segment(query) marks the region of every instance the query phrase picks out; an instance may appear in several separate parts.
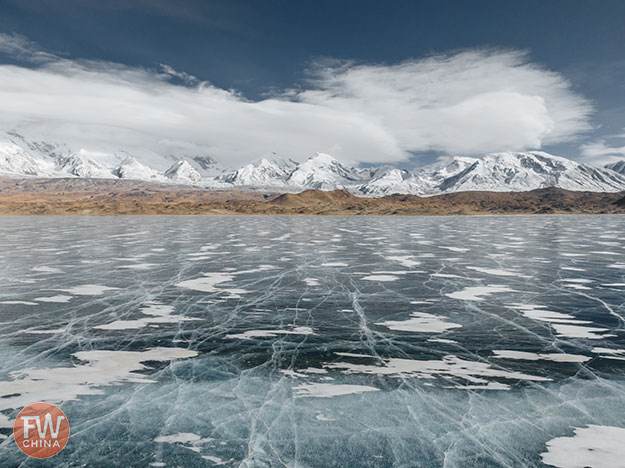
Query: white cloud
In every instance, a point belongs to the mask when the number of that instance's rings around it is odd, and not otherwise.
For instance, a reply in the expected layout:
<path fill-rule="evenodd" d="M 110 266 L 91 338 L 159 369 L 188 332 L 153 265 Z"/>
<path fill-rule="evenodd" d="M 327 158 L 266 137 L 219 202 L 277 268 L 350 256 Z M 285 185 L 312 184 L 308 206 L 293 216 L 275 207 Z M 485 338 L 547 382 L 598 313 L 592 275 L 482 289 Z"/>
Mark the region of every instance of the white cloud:
<path fill-rule="evenodd" d="M 572 92 L 570 83 L 559 74 L 548 71 L 529 62 L 527 54 L 517 51 L 475 50 L 448 55 L 439 55 L 420 60 L 408 61 L 394 66 L 335 64 L 317 69 L 314 83 L 318 89 L 299 92 L 298 98 L 303 101 L 371 116 L 395 136 L 402 147 L 410 151 L 435 150 L 464 154 L 533 148 L 546 144 L 568 141 L 590 128 L 588 121 L 592 108 L 587 100 Z"/>
<path fill-rule="evenodd" d="M 617 143 L 611 144 L 607 143 L 605 139 L 599 139 L 582 145 L 580 147 L 583 158 L 595 164 L 602 165 L 615 162 L 625 159 L 625 145 L 621 146 Z M 623 142 L 625 139 L 625 134 L 621 135 L 615 135 L 610 138 L 613 140 Z"/>
<path fill-rule="evenodd" d="M 106 62 L 69 60 L 39 50 L 27 38 L 0 34 L 0 50 L 31 62 L 31 66 L 0 65 L 0 126 L 69 143 L 74 150 L 83 149 L 93 154 L 118 148 L 131 152 L 174 154 L 202 153 L 211 155 L 228 165 L 239 165 L 269 151 L 302 160 L 316 151 L 327 152 L 342 160 L 366 162 L 390 162 L 408 159 L 411 151 L 434 150 L 463 154 L 538 148 L 543 144 L 570 140 L 588 129 L 589 102 L 572 92 L 569 84 L 562 76 L 531 64 L 524 53 L 509 51 L 470 51 L 406 62 L 393 66 L 338 63 L 313 67 L 309 89 L 285 92 L 259 101 L 250 101 L 234 91 L 221 89 L 166 66 L 157 71 Z"/>

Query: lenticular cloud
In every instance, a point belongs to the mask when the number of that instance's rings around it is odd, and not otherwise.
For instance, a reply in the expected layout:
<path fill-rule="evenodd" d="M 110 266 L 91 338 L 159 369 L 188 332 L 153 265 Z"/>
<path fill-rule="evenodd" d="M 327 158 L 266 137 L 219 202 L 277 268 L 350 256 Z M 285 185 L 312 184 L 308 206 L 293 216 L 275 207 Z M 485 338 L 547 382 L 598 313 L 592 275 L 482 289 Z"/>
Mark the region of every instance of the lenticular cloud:
<path fill-rule="evenodd" d="M 588 101 L 574 93 L 565 77 L 532 64 L 525 53 L 512 51 L 475 50 L 408 61 L 395 65 L 362 65 L 340 62 L 313 65 L 306 88 L 275 93 L 263 100 L 251 101 L 233 90 L 225 90 L 167 66 L 153 70 L 100 61 L 69 60 L 41 50 L 24 37 L 0 35 L 0 52 L 14 56 L 26 65 L 0 65 L 0 99 L 3 104 L 0 120 L 2 130 L 17 130 L 25 135 L 67 144 L 72 150 L 97 155 L 119 151 L 156 153 L 175 157 L 198 153 L 209 154 L 227 165 L 239 165 L 271 152 L 301 160 L 318 151 L 330 153 L 342 160 L 356 162 L 389 162 L 405 160 L 414 152 L 431 150 L 461 154 L 537 148 L 544 144 L 570 140 L 588 129 L 588 118 L 592 109 Z"/>

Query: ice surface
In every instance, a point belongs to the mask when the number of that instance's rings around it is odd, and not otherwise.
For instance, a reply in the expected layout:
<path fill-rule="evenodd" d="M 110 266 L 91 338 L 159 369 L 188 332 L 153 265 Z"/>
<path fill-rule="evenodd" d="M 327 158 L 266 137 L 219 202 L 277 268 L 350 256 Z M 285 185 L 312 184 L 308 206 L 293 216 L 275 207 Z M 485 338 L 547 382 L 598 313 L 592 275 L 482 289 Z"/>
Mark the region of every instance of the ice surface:
<path fill-rule="evenodd" d="M 609 466 L 610 460 L 622 460 L 625 395 L 625 218 L 616 216 L 466 217 L 248 217 L 2 218 L 0 225 L 0 300 L 2 364 L 0 370 L 0 459 L 3 467 L 33 466 L 16 447 L 9 429 L 20 408 L 36 400 L 56 402 L 66 413 L 73 428 L 68 446 L 53 459 L 37 466 L 115 466 L 378 467 L 411 466 L 461 468 L 470 466 L 509 467 L 571 466 L 577 460 L 589 466 Z"/>

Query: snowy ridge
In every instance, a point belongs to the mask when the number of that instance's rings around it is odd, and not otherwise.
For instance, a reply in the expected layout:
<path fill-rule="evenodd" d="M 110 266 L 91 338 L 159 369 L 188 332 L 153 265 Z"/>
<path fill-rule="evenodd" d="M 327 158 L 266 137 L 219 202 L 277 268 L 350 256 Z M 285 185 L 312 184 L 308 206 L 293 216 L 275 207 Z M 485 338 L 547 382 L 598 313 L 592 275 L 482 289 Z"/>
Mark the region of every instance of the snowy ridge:
<path fill-rule="evenodd" d="M 299 164 L 287 179 L 287 185 L 312 189 L 331 190 L 338 188 L 347 188 L 353 185 L 364 182 L 362 175 L 362 171 L 349 167 L 345 166 L 328 154 L 322 153 L 318 153 L 301 164 Z"/>
<path fill-rule="evenodd" d="M 201 182 L 202 178 L 199 172 L 192 167 L 187 161 L 176 161 L 163 175 L 173 181 L 181 183 L 197 183 Z"/>
<path fill-rule="evenodd" d="M 621 174 L 625 174 L 625 160 L 622 160 L 617 162 L 609 164 L 606 165 L 605 168 L 610 169 Z"/>
<path fill-rule="evenodd" d="M 211 157 L 206 155 L 190 155 L 182 159 L 164 155 L 137 156 L 121 150 L 89 152 L 82 149 L 74 152 L 64 146 L 43 141 L 30 141 L 16 133 L 0 134 L 0 175 L 9 176 L 107 178 L 133 179 L 162 183 L 190 184 L 210 188 L 232 188 L 269 189 L 290 192 L 312 189 L 328 190 L 345 189 L 356 195 L 378 197 L 394 194 L 413 194 L 423 196 L 464 191 L 526 191 L 549 187 L 556 187 L 576 191 L 611 192 L 625 191 L 625 160 L 601 168 L 539 151 L 493 153 L 479 158 L 455 157 L 442 160 L 432 165 L 412 170 L 399 169 L 388 165 L 363 169 L 349 166 L 324 153 L 317 153 L 302 163 L 270 154 L 235 170 L 227 170 Z M 160 171 L 145 163 L 146 159 L 160 162 Z"/>
<path fill-rule="evenodd" d="M 232 172 L 228 172 L 219 177 L 219 180 L 229 184 L 240 186 L 285 186 L 289 185 L 287 179 L 297 166 L 296 162 L 289 159 L 287 160 L 271 155 L 273 156 L 263 157 Z"/>

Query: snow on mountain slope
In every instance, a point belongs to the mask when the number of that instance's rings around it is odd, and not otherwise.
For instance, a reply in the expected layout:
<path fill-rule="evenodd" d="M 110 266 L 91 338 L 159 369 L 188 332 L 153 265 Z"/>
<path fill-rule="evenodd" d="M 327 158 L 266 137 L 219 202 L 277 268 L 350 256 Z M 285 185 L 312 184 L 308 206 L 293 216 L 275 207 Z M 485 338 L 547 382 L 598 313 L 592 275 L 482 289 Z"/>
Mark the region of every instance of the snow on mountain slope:
<path fill-rule="evenodd" d="M 104 166 L 91 159 L 78 154 L 72 154 L 68 156 L 58 156 L 55 160 L 56 164 L 55 169 L 55 173 L 62 175 L 66 174 L 79 177 L 92 178 L 113 178 L 114 176 L 110 169 L 105 168 Z"/>
<path fill-rule="evenodd" d="M 220 179 L 224 182 L 235 185 L 256 186 L 283 186 L 287 185 L 287 179 L 298 164 L 290 159 L 286 160 L 274 156 L 269 158 L 264 157 L 256 161 L 246 165 L 235 171 L 223 175 Z"/>
<path fill-rule="evenodd" d="M 127 156 L 118 166 L 113 169 L 112 174 L 118 178 L 129 179 L 163 182 L 169 180 L 157 171 L 140 163 L 133 156 Z"/>
<path fill-rule="evenodd" d="M 98 148 L 71 150 L 66 146 L 41 140 L 31 140 L 16 132 L 0 133 L 0 174 L 15 176 L 55 177 L 120 178 L 164 183 L 171 182 L 217 188 L 244 187 L 254 189 L 272 187 L 276 190 L 290 192 L 311 189 L 332 190 L 343 187 L 356 195 L 377 197 L 392 194 L 430 195 L 462 191 L 524 191 L 547 187 L 557 187 L 570 190 L 604 192 L 625 191 L 625 160 L 602 168 L 537 151 L 496 153 L 479 158 L 457 157 L 446 159 L 432 165 L 410 171 L 387 166 L 364 168 L 351 167 L 324 153 L 319 153 L 300 163 L 271 154 L 235 170 L 226 171 L 218 162 L 208 156 L 193 154 L 183 159 L 138 151 L 139 155 L 109 148 Z M 158 170 L 146 162 L 146 160 L 169 164 Z"/>
<path fill-rule="evenodd" d="M 176 161 L 163 175 L 174 182 L 183 183 L 199 183 L 202 179 L 200 173 L 196 170 L 186 161 Z"/>
<path fill-rule="evenodd" d="M 300 164 L 295 168 L 286 181 L 287 185 L 312 189 L 331 190 L 338 188 L 343 188 L 361 184 L 365 182 L 362 171 L 342 164 L 330 155 L 323 153 L 318 153 L 306 161 Z"/>
<path fill-rule="evenodd" d="M 625 190 L 625 178 L 611 171 L 587 164 L 582 164 L 557 156 L 553 156 L 543 152 L 535 152 L 512 153 L 511 152 L 491 154 L 477 160 L 460 172 L 443 180 L 434 190 L 441 193 L 450 192 L 483 190 L 496 191 L 524 191 L 547 187 L 557 187 L 570 190 L 583 191 L 603 191 L 608 192 Z"/>
<path fill-rule="evenodd" d="M 426 193 L 430 190 L 430 186 L 425 181 L 409 171 L 392 168 L 384 172 L 358 188 L 358 192 L 367 196 L 378 197 L 393 194 L 422 194 Z"/>
<path fill-rule="evenodd" d="M 51 170 L 53 166 L 33 157 L 21 147 L 10 141 L 0 141 L 0 172 L 6 174 L 15 175 L 19 174 L 36 176 L 47 171 Z"/>
<path fill-rule="evenodd" d="M 214 159 L 209 156 L 196 155 L 189 157 L 183 157 L 182 160 L 185 160 L 204 178 L 216 177 L 225 172 L 225 168 L 218 162 Z"/>
<path fill-rule="evenodd" d="M 625 175 L 625 160 L 621 160 L 614 163 L 609 164 L 605 165 L 605 168 L 612 170 L 618 173 L 623 174 Z"/>

